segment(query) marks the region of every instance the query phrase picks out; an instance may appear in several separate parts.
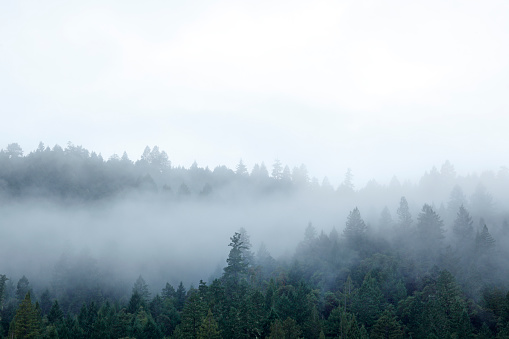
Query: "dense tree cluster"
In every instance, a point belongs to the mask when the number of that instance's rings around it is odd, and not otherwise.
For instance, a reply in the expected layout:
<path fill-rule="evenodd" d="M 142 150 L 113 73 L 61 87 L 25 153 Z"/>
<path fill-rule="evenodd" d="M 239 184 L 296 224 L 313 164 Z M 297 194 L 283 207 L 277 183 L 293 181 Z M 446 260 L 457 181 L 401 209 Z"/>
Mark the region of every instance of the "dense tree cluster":
<path fill-rule="evenodd" d="M 221 277 L 208 283 L 200 281 L 198 287 L 185 288 L 181 282 L 177 289 L 168 284 L 152 298 L 148 286 L 141 275 L 134 283 L 131 294 L 127 299 L 106 293 L 101 289 L 77 290 L 75 295 L 67 296 L 62 308 L 55 285 L 35 299 L 29 281 L 24 275 L 15 285 L 3 275 L 0 276 L 1 306 L 1 320 L 0 337 L 17 338 L 276 338 L 469 338 L 506 338 L 509 334 L 509 294 L 507 282 L 492 280 L 485 267 L 492 267 L 496 256 L 497 243 L 485 225 L 475 238 L 471 234 L 471 222 L 468 212 L 461 205 L 454 223 L 456 241 L 447 247 L 443 243 L 443 221 L 430 205 L 424 204 L 414 228 L 407 222 L 412 240 L 433 247 L 434 255 L 422 255 L 422 247 L 400 247 L 396 240 L 390 242 L 375 236 L 365 224 L 358 208 L 353 209 L 345 222 L 345 230 L 341 236 L 334 228 L 329 235 L 318 233 L 310 223 L 291 261 L 276 261 L 263 247 L 256 256 L 250 250 L 249 236 L 244 228 L 231 237 L 229 254 Z M 470 265 L 462 265 L 460 260 L 453 260 L 457 255 L 469 256 Z M 401 225 L 393 224 L 394 230 L 401 230 Z M 81 302 L 79 309 L 73 306 Z"/>
<path fill-rule="evenodd" d="M 502 188 L 509 188 L 509 174 L 504 168 L 496 175 L 458 177 L 450 163 L 426 173 L 418 186 L 402 185 L 394 178 L 387 187 L 372 182 L 357 191 L 353 185 L 351 169 L 347 171 L 344 182 L 335 191 L 325 178 L 321 186 L 309 176 L 304 165 L 292 170 L 277 159 L 270 172 L 263 163 L 255 166 L 250 174 L 242 160 L 233 171 L 223 166 L 210 171 L 194 164 L 188 169 L 172 167 L 168 155 L 157 147 L 146 148 L 139 161 L 133 162 L 125 155 L 104 160 L 101 156 L 70 143 L 66 148 L 41 146 L 24 157 L 20 145 L 11 144 L 0 152 L 0 193 L 9 199 L 48 196 L 67 201 L 92 201 L 130 194 L 153 195 L 183 203 L 189 199 L 227 198 L 226 191 L 234 200 L 242 194 L 262 197 L 279 192 L 301 192 L 352 206 L 341 227 L 335 226 L 328 232 L 320 231 L 310 222 L 292 256 L 274 259 L 263 244 L 255 255 L 247 231 L 242 228 L 231 237 L 225 267 L 215 278 L 187 287 L 181 282 L 176 288 L 168 282 L 160 291 L 152 290 L 141 274 L 128 291 L 99 273 L 93 259 L 84 259 L 74 265 L 64 258 L 55 264 L 53 281 L 47 286 L 33 286 L 27 277 L 15 278 L 0 274 L 0 338 L 441 338 L 509 338 L 509 267 L 507 263 L 509 238 Z M 422 193 L 431 200 L 425 203 L 415 197 Z M 462 189 L 473 192 L 469 200 Z M 367 200 L 373 202 L 370 208 L 364 209 Z"/>

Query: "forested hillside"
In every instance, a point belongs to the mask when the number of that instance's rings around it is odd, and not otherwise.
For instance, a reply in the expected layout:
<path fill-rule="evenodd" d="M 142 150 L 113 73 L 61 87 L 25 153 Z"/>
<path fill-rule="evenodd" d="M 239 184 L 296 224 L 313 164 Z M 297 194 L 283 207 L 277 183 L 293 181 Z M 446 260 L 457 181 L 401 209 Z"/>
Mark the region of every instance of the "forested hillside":
<path fill-rule="evenodd" d="M 326 180 L 311 178 L 304 165 L 291 169 L 277 160 L 268 169 L 262 162 L 249 171 L 241 160 L 235 169 L 220 166 L 212 170 L 194 164 L 189 168 L 173 167 L 165 151 L 147 147 L 139 160 L 130 160 L 126 153 L 104 160 L 100 155 L 75 145 L 46 147 L 41 143 L 38 149 L 26 155 L 16 143 L 0 151 L 0 338 L 371 338 L 509 338 L 509 169 L 459 176 L 450 162 L 426 172 L 418 183 L 392 181 L 386 186 L 371 180 L 365 187 L 353 187 L 351 171 L 347 170 L 344 181 L 336 189 Z M 72 254 L 61 249 L 84 246 L 84 239 L 105 240 L 112 252 L 101 252 L 103 247 L 88 245 L 88 250 Z M 56 235 L 75 235 L 70 245 L 62 244 Z M 238 224 L 233 232 L 223 221 L 230 218 Z M 58 218 L 50 218 L 33 205 L 52 214 L 61 213 Z M 137 270 L 137 279 L 126 280 L 130 275 Z M 31 220 L 25 215 L 35 213 Z"/>

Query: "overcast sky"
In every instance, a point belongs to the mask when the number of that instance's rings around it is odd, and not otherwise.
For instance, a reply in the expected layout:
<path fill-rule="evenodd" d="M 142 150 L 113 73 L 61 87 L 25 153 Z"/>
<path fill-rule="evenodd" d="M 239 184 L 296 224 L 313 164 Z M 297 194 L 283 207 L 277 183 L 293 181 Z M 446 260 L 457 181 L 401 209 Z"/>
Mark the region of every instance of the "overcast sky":
<path fill-rule="evenodd" d="M 0 148 L 17 141 L 27 153 L 35 149 L 40 140 L 49 145 L 73 143 L 103 154 L 105 158 L 125 150 L 132 159 L 138 159 L 146 145 L 157 145 L 168 153 L 173 165 L 190 166 L 195 159 L 200 166 L 236 165 L 241 157 L 249 168 L 263 161 L 270 167 L 276 157 L 291 167 L 305 163 L 311 175 L 321 179 L 327 175 L 335 185 L 341 181 L 348 167 L 352 168 L 357 186 L 362 186 L 373 177 L 384 184 L 395 174 L 401 180 L 418 178 L 426 170 L 450 160 L 460 174 L 509 166 L 509 1 L 152 1 L 32 1 L 2 0 L 0 6 Z"/>

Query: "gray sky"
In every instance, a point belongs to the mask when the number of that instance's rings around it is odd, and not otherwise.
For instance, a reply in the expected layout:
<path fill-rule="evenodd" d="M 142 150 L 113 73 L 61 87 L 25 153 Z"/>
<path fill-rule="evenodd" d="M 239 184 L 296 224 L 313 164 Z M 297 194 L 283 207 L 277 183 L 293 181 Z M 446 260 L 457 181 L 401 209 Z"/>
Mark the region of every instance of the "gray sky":
<path fill-rule="evenodd" d="M 36 148 L 39 142 L 64 146 L 69 141 L 108 156 L 126 150 L 132 159 L 138 159 L 146 145 L 156 145 L 167 151 L 174 165 L 190 166 L 195 159 L 200 166 L 224 164 L 233 168 L 241 157 L 249 168 L 263 160 L 270 167 L 275 157 L 292 167 L 305 162 L 312 176 L 328 176 L 336 186 L 341 180 L 348 167 L 352 168 L 357 186 L 363 186 L 371 177 L 386 183 L 394 173 L 401 179 L 415 179 L 432 166 L 450 160 L 460 174 L 508 165 L 509 135 L 509 3 L 505 1 L 249 1 L 24 1 L 5 0 L 0 3 L 0 148 L 17 141 L 27 152 Z"/>

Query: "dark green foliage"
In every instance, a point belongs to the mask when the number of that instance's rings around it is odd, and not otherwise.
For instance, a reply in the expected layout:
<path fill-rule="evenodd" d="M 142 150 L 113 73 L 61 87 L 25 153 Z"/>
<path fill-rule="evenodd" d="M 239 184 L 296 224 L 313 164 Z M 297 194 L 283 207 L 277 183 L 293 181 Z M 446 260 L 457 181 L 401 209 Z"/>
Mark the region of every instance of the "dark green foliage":
<path fill-rule="evenodd" d="M 48 320 L 51 324 L 62 321 L 64 317 L 64 315 L 58 303 L 58 300 L 55 300 L 53 303 L 47 316 Z"/>
<path fill-rule="evenodd" d="M 2 308 L 3 300 L 4 299 L 5 283 L 8 279 L 7 278 L 5 275 L 0 275 L 0 309 Z"/>
<path fill-rule="evenodd" d="M 394 308 L 391 306 L 386 308 L 386 309 L 381 315 L 376 322 L 371 331 L 370 338 L 375 339 L 399 339 L 404 337 L 402 329 L 402 325 L 397 318 L 394 312 Z"/>
<path fill-rule="evenodd" d="M 20 304 L 16 312 L 16 314 L 12 322 L 12 330 L 11 335 L 17 338 L 21 339 L 38 338 L 40 331 L 40 315 L 37 310 L 35 306 L 31 303 L 30 293 L 28 292 L 23 300 Z"/>
<path fill-rule="evenodd" d="M 236 232 L 231 238 L 231 243 L 228 245 L 233 248 L 231 248 L 229 255 L 227 259 L 227 267 L 224 268 L 224 278 L 233 282 L 237 283 L 240 278 L 244 276 L 247 271 L 247 264 L 244 257 L 243 253 L 247 248 L 244 244 L 241 238 L 241 234 Z"/>
<path fill-rule="evenodd" d="M 203 320 L 198 332 L 197 338 L 202 339 L 217 339 L 221 338 L 217 323 L 214 318 L 212 313 L 210 309 L 209 308 L 207 316 L 206 316 Z"/>
<path fill-rule="evenodd" d="M 376 279 L 372 277 L 369 272 L 365 277 L 361 286 L 354 296 L 353 305 L 353 310 L 362 324 L 364 324 L 369 328 L 374 325 L 376 320 L 382 311 L 384 300 L 383 295 L 378 286 Z"/>
<path fill-rule="evenodd" d="M 134 314 L 138 311 L 140 307 L 146 308 L 146 303 L 144 298 L 139 294 L 137 290 L 134 290 L 134 291 L 129 301 L 128 307 L 127 308 L 127 312 L 133 314 Z"/>
<path fill-rule="evenodd" d="M 176 307 L 178 311 L 182 311 L 186 300 L 186 290 L 181 281 L 177 289 L 175 297 L 176 299 Z"/>
<path fill-rule="evenodd" d="M 41 312 L 42 315 L 47 315 L 50 310 L 51 306 L 52 306 L 52 302 L 49 290 L 47 288 L 42 294 L 40 298 L 40 302 Z"/>

